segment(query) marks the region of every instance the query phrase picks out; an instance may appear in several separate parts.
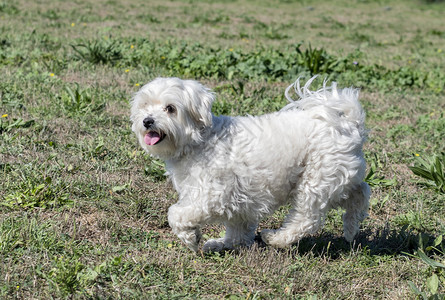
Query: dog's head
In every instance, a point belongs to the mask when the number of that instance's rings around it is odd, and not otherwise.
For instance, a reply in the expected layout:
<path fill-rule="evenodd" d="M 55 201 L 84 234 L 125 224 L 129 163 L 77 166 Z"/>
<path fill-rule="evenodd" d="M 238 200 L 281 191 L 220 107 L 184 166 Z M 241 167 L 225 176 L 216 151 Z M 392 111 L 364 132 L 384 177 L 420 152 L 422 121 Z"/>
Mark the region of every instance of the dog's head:
<path fill-rule="evenodd" d="M 207 88 L 195 81 L 189 80 L 182 80 L 178 78 L 157 78 L 142 87 L 135 95 L 131 104 L 131 121 L 133 122 L 132 129 L 136 134 L 141 145 L 146 151 L 155 156 L 163 159 L 167 159 L 179 156 L 183 154 L 193 146 L 203 142 L 205 134 L 212 125 L 212 117 L 211 108 L 214 97 L 213 93 Z"/>

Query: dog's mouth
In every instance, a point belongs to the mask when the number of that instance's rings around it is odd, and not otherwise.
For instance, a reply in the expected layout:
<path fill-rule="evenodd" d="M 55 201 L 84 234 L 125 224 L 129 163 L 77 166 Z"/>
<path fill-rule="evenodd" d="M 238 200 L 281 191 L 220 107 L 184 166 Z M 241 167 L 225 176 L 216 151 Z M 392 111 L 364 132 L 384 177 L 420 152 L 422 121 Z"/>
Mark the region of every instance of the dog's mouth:
<path fill-rule="evenodd" d="M 159 143 L 165 138 L 165 134 L 161 131 L 157 132 L 158 131 L 149 131 L 144 137 L 144 143 L 150 146 L 155 145 Z"/>

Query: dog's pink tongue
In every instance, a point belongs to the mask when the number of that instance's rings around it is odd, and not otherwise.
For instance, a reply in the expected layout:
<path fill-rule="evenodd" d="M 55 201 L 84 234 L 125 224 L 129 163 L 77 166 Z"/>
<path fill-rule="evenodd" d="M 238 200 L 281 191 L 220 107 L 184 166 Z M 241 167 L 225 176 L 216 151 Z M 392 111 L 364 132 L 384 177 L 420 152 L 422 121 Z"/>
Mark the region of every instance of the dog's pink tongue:
<path fill-rule="evenodd" d="M 146 134 L 144 138 L 144 142 L 148 145 L 153 145 L 157 143 L 160 139 L 160 135 L 156 132 L 150 132 Z"/>

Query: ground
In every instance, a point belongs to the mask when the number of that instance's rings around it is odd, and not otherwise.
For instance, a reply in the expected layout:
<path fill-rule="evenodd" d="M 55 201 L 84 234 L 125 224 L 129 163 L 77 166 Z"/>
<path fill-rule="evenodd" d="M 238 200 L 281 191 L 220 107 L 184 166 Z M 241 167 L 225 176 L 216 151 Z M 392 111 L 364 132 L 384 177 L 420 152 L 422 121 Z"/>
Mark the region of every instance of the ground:
<path fill-rule="evenodd" d="M 445 110 L 445 33 L 443 22 L 445 3 L 441 1 L 342 1 L 202 1 L 82 0 L 71 2 L 49 0 L 33 1 L 0 2 L 0 136 L 0 296 L 4 298 L 37 299 L 60 298 L 217 298 L 246 299 L 270 298 L 337 299 L 401 299 L 444 294 L 444 268 L 425 258 L 444 263 L 445 201 L 443 185 Z M 284 89 L 298 77 L 307 78 L 315 74 L 322 74 L 316 86 L 324 79 L 337 81 L 340 86 L 355 86 L 361 89 L 361 101 L 366 111 L 369 136 L 365 151 L 372 194 L 370 212 L 356 241 L 350 245 L 342 237 L 341 211 L 331 211 L 321 231 L 287 250 L 270 249 L 259 241 L 250 249 L 209 255 L 191 253 L 171 232 L 166 217 L 168 207 L 176 201 L 177 195 L 164 175 L 163 163 L 149 157 L 138 146 L 129 121 L 129 101 L 140 86 L 157 76 L 175 76 L 200 80 L 216 91 L 217 97 L 213 110 L 215 114 L 243 115 L 268 113 L 285 105 Z M 259 228 L 279 228 L 286 211 L 285 207 L 261 223 Z M 204 228 L 204 239 L 218 237 L 223 229 L 219 224 Z M 414 174 L 410 166 L 421 166 L 434 175 L 429 181 Z"/>

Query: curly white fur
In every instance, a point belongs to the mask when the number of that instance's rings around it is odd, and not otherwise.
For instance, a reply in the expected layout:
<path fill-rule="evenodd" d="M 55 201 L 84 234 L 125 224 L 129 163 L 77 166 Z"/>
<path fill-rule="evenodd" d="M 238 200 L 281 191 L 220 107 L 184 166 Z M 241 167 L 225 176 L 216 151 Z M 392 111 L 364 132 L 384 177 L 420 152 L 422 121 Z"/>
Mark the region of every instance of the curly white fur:
<path fill-rule="evenodd" d="M 206 241 L 203 251 L 217 251 L 252 245 L 258 222 L 284 204 L 291 203 L 292 207 L 281 228 L 277 230 L 262 230 L 261 235 L 265 243 L 278 247 L 285 247 L 294 243 L 306 235 L 315 233 L 320 227 L 328 210 L 339 206 L 347 210 L 343 216 L 344 234 L 347 241 L 352 241 L 359 230 L 359 223 L 367 216 L 370 187 L 364 182 L 365 166 L 362 149 L 366 136 L 364 124 L 365 115 L 358 99 L 358 90 L 352 88 L 338 89 L 335 83 L 316 91 L 308 90 L 313 78 L 302 89 L 298 80 L 286 90 L 285 94 L 290 103 L 278 112 L 259 116 L 233 117 L 212 115 L 211 110 L 214 94 L 207 88 L 195 81 L 172 78 L 158 78 L 144 86 L 136 94 L 132 102 L 131 113 L 132 127 L 141 145 L 148 153 L 165 161 L 168 174 L 179 195 L 179 202 L 169 207 L 168 220 L 173 231 L 190 249 L 197 251 L 201 236 L 199 227 L 209 223 L 223 223 L 226 227 L 226 234 L 224 238 Z M 301 99 L 295 102 L 288 94 L 292 87 Z"/>

